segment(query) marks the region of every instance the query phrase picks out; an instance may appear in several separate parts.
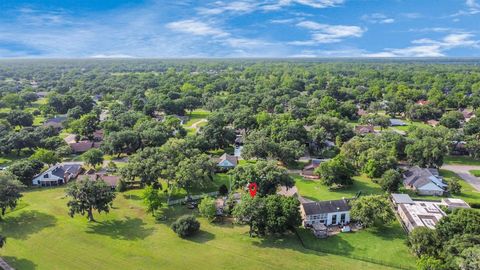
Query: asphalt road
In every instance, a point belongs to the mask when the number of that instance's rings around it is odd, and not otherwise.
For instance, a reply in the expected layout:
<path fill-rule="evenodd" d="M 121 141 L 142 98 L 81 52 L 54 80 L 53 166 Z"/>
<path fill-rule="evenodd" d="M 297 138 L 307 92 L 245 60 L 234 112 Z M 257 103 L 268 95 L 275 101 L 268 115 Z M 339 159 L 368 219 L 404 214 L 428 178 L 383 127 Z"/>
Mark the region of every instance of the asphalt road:
<path fill-rule="evenodd" d="M 480 166 L 462 165 L 445 165 L 440 168 L 444 169 L 449 170 L 454 172 L 460 177 L 467 182 L 478 191 L 480 192 L 480 178 L 476 177 L 469 173 L 470 170 L 480 170 Z"/>

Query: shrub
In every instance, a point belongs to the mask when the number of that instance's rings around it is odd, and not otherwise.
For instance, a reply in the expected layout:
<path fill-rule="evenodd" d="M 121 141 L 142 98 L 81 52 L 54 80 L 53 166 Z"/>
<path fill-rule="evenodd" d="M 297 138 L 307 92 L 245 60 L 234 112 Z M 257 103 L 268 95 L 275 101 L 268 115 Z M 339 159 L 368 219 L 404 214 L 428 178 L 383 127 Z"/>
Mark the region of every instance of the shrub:
<path fill-rule="evenodd" d="M 124 180 L 120 180 L 117 185 L 116 187 L 116 191 L 121 192 L 123 192 L 127 190 L 127 185 L 125 181 Z"/>
<path fill-rule="evenodd" d="M 186 215 L 182 216 L 175 221 L 171 226 L 172 230 L 176 233 L 181 237 L 183 238 L 188 237 L 194 234 L 199 231 L 200 227 L 200 224 L 193 215 Z"/>
<path fill-rule="evenodd" d="M 224 184 L 223 184 L 220 186 L 218 191 L 221 196 L 224 196 L 228 194 L 228 189 L 226 185 Z"/>
<path fill-rule="evenodd" d="M 206 218 L 210 221 L 212 221 L 215 219 L 216 213 L 216 204 L 215 199 L 214 199 L 210 197 L 204 197 L 198 207 L 201 215 L 202 216 Z"/>

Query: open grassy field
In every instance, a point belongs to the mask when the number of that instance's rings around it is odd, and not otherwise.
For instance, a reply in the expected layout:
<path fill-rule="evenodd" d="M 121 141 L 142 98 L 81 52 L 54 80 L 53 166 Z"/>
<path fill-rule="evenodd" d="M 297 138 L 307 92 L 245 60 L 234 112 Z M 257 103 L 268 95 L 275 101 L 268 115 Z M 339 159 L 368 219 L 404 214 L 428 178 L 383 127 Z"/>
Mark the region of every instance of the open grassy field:
<path fill-rule="evenodd" d="M 318 268 L 327 269 L 393 269 L 380 265 L 305 249 L 294 235 L 289 235 L 279 238 L 258 239 L 249 237 L 245 226 L 234 226 L 229 223 L 221 224 L 210 224 L 201 218 L 201 232 L 195 237 L 188 239 L 181 239 L 174 234 L 168 226 L 180 214 L 190 213 L 197 210 L 189 210 L 181 206 L 163 209 L 163 214 L 169 218 L 164 222 L 156 222 L 151 216 L 146 214 L 140 198 L 141 190 L 135 190 L 118 195 L 114 203 L 115 208 L 108 214 L 95 215 L 97 222 L 89 224 L 84 217 L 78 216 L 71 219 L 67 214 L 67 200 L 64 196 L 64 187 L 48 189 L 39 189 L 26 192 L 22 200 L 22 208 L 8 214 L 0 224 L 1 234 L 8 237 L 7 244 L 1 251 L 1 256 L 15 268 L 24 270 L 35 269 L 203 269 L 310 269 Z M 359 242 L 349 252 L 353 253 L 372 244 L 380 246 L 371 241 Z M 383 257 L 383 251 L 378 248 L 378 257 Z"/>
<path fill-rule="evenodd" d="M 344 233 L 324 239 L 316 239 L 310 231 L 303 229 L 298 230 L 306 246 L 314 250 L 349 256 L 356 258 L 363 258 L 366 260 L 377 260 L 396 265 L 403 268 L 414 268 L 415 264 L 415 259 L 411 254 L 405 244 L 406 234 L 398 222 L 378 229 L 368 229 L 353 233 Z M 383 194 L 381 188 L 364 175 L 354 177 L 354 184 L 349 187 L 340 189 L 330 190 L 319 181 L 306 180 L 302 177 L 298 175 L 292 175 L 295 179 L 299 194 L 306 199 L 317 200 L 333 200 L 345 198 L 352 198 L 360 191 L 362 195 Z"/>
<path fill-rule="evenodd" d="M 186 114 L 189 116 L 189 120 L 185 123 L 185 126 L 190 126 L 199 121 L 203 119 L 205 119 L 212 113 L 208 111 L 201 109 L 195 109 L 197 110 L 192 110 L 194 111 L 190 114 Z"/>
<path fill-rule="evenodd" d="M 360 190 L 362 195 L 381 194 L 383 193 L 379 185 L 372 182 L 369 178 L 364 175 L 354 177 L 354 185 L 340 189 L 330 190 L 319 181 L 305 180 L 302 176 L 298 175 L 292 174 L 296 182 L 295 184 L 297 187 L 299 192 L 302 197 L 313 200 L 332 200 L 346 198 L 353 198 Z"/>
<path fill-rule="evenodd" d="M 308 230 L 303 228 L 298 230 L 300 236 L 307 247 L 314 250 L 336 254 L 341 254 L 347 256 L 352 256 L 355 258 L 363 258 L 367 260 L 374 260 L 379 262 L 397 266 L 398 268 L 409 269 L 407 268 L 415 269 L 415 265 L 416 259 L 409 251 L 405 243 L 406 236 L 405 232 L 397 220 L 393 224 L 379 228 L 368 228 L 356 232 L 346 233 L 342 233 L 323 239 L 318 239 Z"/>
<path fill-rule="evenodd" d="M 480 159 L 475 159 L 471 157 L 467 156 L 446 156 L 444 159 L 444 164 L 448 164 L 467 165 L 480 165 Z"/>

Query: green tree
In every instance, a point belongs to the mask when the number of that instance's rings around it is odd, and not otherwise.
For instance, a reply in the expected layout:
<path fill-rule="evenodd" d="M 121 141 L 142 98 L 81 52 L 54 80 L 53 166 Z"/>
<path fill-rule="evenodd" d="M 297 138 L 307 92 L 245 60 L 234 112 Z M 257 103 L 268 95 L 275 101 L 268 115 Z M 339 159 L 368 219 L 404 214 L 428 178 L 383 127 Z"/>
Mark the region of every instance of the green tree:
<path fill-rule="evenodd" d="M 180 236 L 180 237 L 185 238 L 193 235 L 197 232 L 198 232 L 200 228 L 200 224 L 193 215 L 184 215 L 186 216 L 182 216 L 175 221 L 171 226 L 172 230 Z"/>
<path fill-rule="evenodd" d="M 381 176 L 386 170 L 393 169 L 396 165 L 396 158 L 391 155 L 391 150 L 384 148 L 376 149 L 372 148 L 361 154 L 360 160 L 364 160 L 360 162 L 363 163 L 362 171 L 367 174 L 371 178 L 377 178 Z"/>
<path fill-rule="evenodd" d="M 200 154 L 183 160 L 178 164 L 178 168 L 176 174 L 176 184 L 177 186 L 186 190 L 188 195 L 195 188 L 204 187 L 213 181 L 213 174 L 215 169 L 215 165 L 208 155 L 204 154 Z"/>
<path fill-rule="evenodd" d="M 443 159 L 446 152 L 447 154 L 447 148 L 443 138 L 437 138 L 428 136 L 421 139 L 414 140 L 411 144 L 407 145 L 405 150 L 407 157 L 408 161 L 413 164 L 423 167 L 440 167 L 443 163 Z"/>
<path fill-rule="evenodd" d="M 13 164 L 8 167 L 8 171 L 18 178 L 17 179 L 21 181 L 24 185 L 28 185 L 27 186 L 32 184 L 32 178 L 39 173 L 40 173 L 44 165 L 43 163 L 37 160 L 29 160 L 25 159 L 13 163 Z"/>
<path fill-rule="evenodd" d="M 477 246 L 466 248 L 468 249 L 463 250 L 456 262 L 459 269 L 480 269 L 480 245 L 475 245 Z"/>
<path fill-rule="evenodd" d="M 20 95 L 13 93 L 11 93 L 4 96 L 3 96 L 2 100 L 4 104 L 12 109 L 16 109 L 17 107 L 21 109 L 25 106 L 25 102 L 20 96 Z"/>
<path fill-rule="evenodd" d="M 8 114 L 6 118 L 9 123 L 13 126 L 32 126 L 34 119 L 33 115 L 30 113 L 19 110 L 13 110 L 8 113 Z"/>
<path fill-rule="evenodd" d="M 447 180 L 446 179 L 447 187 L 447 191 L 451 194 L 459 194 L 461 193 L 461 189 L 462 187 L 458 180 L 454 178 L 452 178 Z"/>
<path fill-rule="evenodd" d="M 94 167 L 103 163 L 104 159 L 103 155 L 104 155 L 102 151 L 98 149 L 94 148 L 93 148 L 91 149 L 90 149 L 81 155 L 82 160 L 88 165 Z"/>
<path fill-rule="evenodd" d="M 53 165 L 61 161 L 61 160 L 56 153 L 56 152 L 49 150 L 40 148 L 36 150 L 35 153 L 30 156 L 30 159 L 39 161 L 49 165 Z"/>
<path fill-rule="evenodd" d="M 442 261 L 434 257 L 428 256 L 422 256 L 417 262 L 417 269 L 420 270 L 445 270 L 445 268 Z"/>
<path fill-rule="evenodd" d="M 401 174 L 397 171 L 393 169 L 388 169 L 390 170 L 385 171 L 379 181 L 379 183 L 382 189 L 383 190 L 389 193 L 393 193 L 398 192 L 402 182 L 402 178 Z"/>
<path fill-rule="evenodd" d="M 463 119 L 463 114 L 457 111 L 448 111 L 450 112 L 446 112 L 440 119 L 440 124 L 448 128 L 460 128 L 461 124 L 461 120 Z"/>
<path fill-rule="evenodd" d="M 418 257 L 426 256 L 430 256 L 434 257 L 437 256 L 437 253 L 441 247 L 441 243 L 440 243 L 435 230 L 424 227 L 418 227 L 409 232 L 408 239 L 407 243 L 412 252 Z"/>
<path fill-rule="evenodd" d="M 80 119 L 72 121 L 69 125 L 73 132 L 74 132 L 82 136 L 87 138 L 92 141 L 94 138 L 94 132 L 98 129 L 99 121 L 99 120 L 97 115 L 92 113 L 93 114 L 87 114 L 80 117 Z"/>
<path fill-rule="evenodd" d="M 259 161 L 255 164 L 249 163 L 240 165 L 230 171 L 233 181 L 233 186 L 236 188 L 245 188 L 249 183 L 253 182 L 257 183 L 258 188 L 257 193 L 260 196 L 264 196 L 268 194 L 275 194 L 279 186 L 293 187 L 294 181 L 292 177 L 288 173 L 286 169 L 277 166 L 275 162 Z"/>
<path fill-rule="evenodd" d="M 238 223 L 245 224 L 249 226 L 249 234 L 251 238 L 254 235 L 263 236 L 266 232 L 266 209 L 264 200 L 260 196 L 256 196 L 252 198 L 248 195 L 244 195 L 240 203 L 236 204 L 233 210 L 233 215 Z"/>
<path fill-rule="evenodd" d="M 384 197 L 377 195 L 371 195 L 369 196 L 363 196 L 351 202 L 351 209 L 350 213 L 353 219 L 359 221 L 366 227 L 376 226 L 380 226 L 392 222 L 395 218 L 393 211 L 390 206 L 388 199 Z"/>
<path fill-rule="evenodd" d="M 5 214 L 7 209 L 10 208 L 12 211 L 17 205 L 18 201 L 22 196 L 20 192 L 24 186 L 20 181 L 18 181 L 14 175 L 7 173 L 0 173 L 0 208 L 1 210 L 0 221 Z"/>
<path fill-rule="evenodd" d="M 96 181 L 87 179 L 83 179 L 75 182 L 67 188 L 67 194 L 70 198 L 67 204 L 69 210 L 69 214 L 72 218 L 76 214 L 84 215 L 86 214 L 89 221 L 94 221 L 93 212 L 95 210 L 99 213 L 104 212 L 108 213 L 115 197 L 115 193 L 110 189 L 112 188 L 103 181 Z"/>
<path fill-rule="evenodd" d="M 162 206 L 160 190 L 159 189 L 154 187 L 154 185 L 150 185 L 145 187 L 142 197 L 143 197 L 143 202 L 147 208 L 147 213 L 151 213 L 153 217 L 154 216 L 155 216 L 156 211 Z"/>
<path fill-rule="evenodd" d="M 206 198 L 203 198 L 198 206 L 199 211 L 200 215 L 206 218 L 210 221 L 211 221 L 215 220 L 216 212 L 216 203 L 214 198 L 208 197 L 204 197 Z"/>
<path fill-rule="evenodd" d="M 480 212 L 473 209 L 457 209 L 452 213 L 445 217 L 440 220 L 436 226 L 436 231 L 437 231 L 441 241 L 446 241 L 450 239 L 456 235 L 469 234 L 480 234 Z"/>
<path fill-rule="evenodd" d="M 334 185 L 340 186 L 344 186 L 353 184 L 353 180 L 352 178 L 355 172 L 354 167 L 341 156 L 338 156 L 330 160 L 322 163 L 315 169 L 315 173 L 320 176 L 323 184 L 330 187 Z"/>

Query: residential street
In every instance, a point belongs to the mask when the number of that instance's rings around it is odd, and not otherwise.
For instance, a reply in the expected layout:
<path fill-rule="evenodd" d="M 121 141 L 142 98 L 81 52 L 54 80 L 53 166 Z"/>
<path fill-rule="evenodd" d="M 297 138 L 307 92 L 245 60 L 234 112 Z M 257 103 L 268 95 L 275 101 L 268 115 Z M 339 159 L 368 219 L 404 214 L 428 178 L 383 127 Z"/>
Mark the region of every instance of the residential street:
<path fill-rule="evenodd" d="M 454 172 L 460 177 L 473 186 L 476 190 L 480 192 L 480 178 L 476 177 L 469 173 L 470 170 L 480 170 L 480 166 L 460 165 L 445 165 L 440 168 L 442 169 L 449 170 Z"/>

